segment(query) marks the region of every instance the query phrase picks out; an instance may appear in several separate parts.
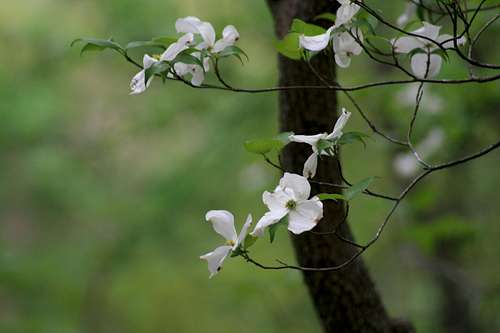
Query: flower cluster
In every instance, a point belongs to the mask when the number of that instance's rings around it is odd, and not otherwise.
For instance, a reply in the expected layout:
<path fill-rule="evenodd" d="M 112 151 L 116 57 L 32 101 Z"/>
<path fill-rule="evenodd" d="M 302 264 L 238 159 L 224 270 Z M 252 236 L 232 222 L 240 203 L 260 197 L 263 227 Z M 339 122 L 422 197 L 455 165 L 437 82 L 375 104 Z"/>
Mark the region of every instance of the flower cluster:
<path fill-rule="evenodd" d="M 406 36 L 395 38 L 390 41 L 392 45 L 394 53 L 410 54 L 410 63 L 412 72 L 417 78 L 424 79 L 432 78 L 439 74 L 442 63 L 442 57 L 438 52 L 466 44 L 465 37 L 456 38 L 447 34 L 439 35 L 441 27 L 423 21 L 421 27 L 411 32 Z M 318 53 L 327 48 L 332 40 L 335 61 L 339 67 L 346 68 L 350 65 L 352 56 L 361 54 L 363 47 L 359 44 L 363 42 L 363 34 L 360 28 L 355 24 L 355 16 L 361 7 L 350 0 L 337 0 L 340 6 L 336 14 L 335 23 L 323 34 L 312 36 L 307 36 L 303 33 L 299 38 L 299 48 Z M 415 4 L 410 4 L 405 11 L 398 19 L 398 25 L 404 25 L 414 13 L 416 8 Z"/>
<path fill-rule="evenodd" d="M 442 63 L 442 56 L 436 53 L 440 48 L 445 49 L 454 48 L 455 44 L 460 45 L 465 44 L 466 40 L 464 37 L 456 39 L 452 36 L 447 34 L 440 35 L 440 26 L 433 25 L 424 21 L 422 27 L 412 32 L 410 36 L 405 36 L 394 39 L 391 42 L 395 53 L 411 54 L 411 67 L 413 74 L 419 78 L 430 78 L 435 77 L 439 73 Z"/>
<path fill-rule="evenodd" d="M 323 51 L 333 39 L 333 49 L 335 56 L 335 60 L 338 66 L 345 68 L 349 67 L 352 55 L 359 55 L 363 50 L 358 41 L 363 41 L 363 35 L 360 29 L 352 26 L 352 22 L 360 7 L 356 4 L 351 2 L 351 0 L 336 0 L 341 4 L 337 11 L 334 25 L 323 34 L 315 36 L 309 36 L 301 35 L 299 38 L 299 44 L 301 48 L 315 52 Z"/>
<path fill-rule="evenodd" d="M 203 82 L 205 78 L 205 74 L 210 70 L 210 59 L 220 53 L 228 47 L 233 46 L 238 40 L 240 36 L 235 26 L 229 25 L 224 28 L 220 39 L 216 41 L 216 35 L 214 27 L 209 22 L 205 22 L 196 17 L 190 16 L 177 20 L 175 25 L 176 31 L 182 35 L 177 41 L 173 43 L 158 57 L 152 57 L 146 54 L 143 59 L 143 69 L 133 77 L 130 84 L 131 94 L 139 94 L 145 91 L 151 83 L 154 77 L 150 77 L 146 82 L 145 71 L 155 64 L 162 62 L 171 64 L 182 52 L 187 50 L 192 52 L 188 53 L 199 60 L 199 64 L 185 63 L 181 61 L 174 62 L 167 77 L 174 78 L 178 76 L 185 79 L 190 77 L 191 84 L 195 86 L 200 86 Z"/>
<path fill-rule="evenodd" d="M 279 222 L 283 219 L 288 216 L 288 229 L 295 234 L 299 234 L 310 230 L 316 226 L 323 216 L 323 205 L 317 196 L 309 198 L 311 189 L 310 185 L 306 178 L 296 174 L 285 173 L 278 185 L 272 193 L 266 191 L 263 195 L 263 201 L 269 210 L 257 223 L 254 229 L 250 234 L 251 237 L 260 237 L 264 236 L 265 229 Z M 224 261 L 232 252 L 241 253 L 245 248 L 245 240 L 252 222 L 252 217 L 249 215 L 238 236 L 234 224 L 234 217 L 230 212 L 223 210 L 212 210 L 206 213 L 206 220 L 212 223 L 215 232 L 224 237 L 227 242 L 223 245 L 218 247 L 213 251 L 199 257 L 207 261 L 210 274 L 210 278 L 217 274 L 221 269 Z"/>
<path fill-rule="evenodd" d="M 331 134 L 324 133 L 313 135 L 290 135 L 289 138 L 291 142 L 305 143 L 311 145 L 313 151 L 309 158 L 305 162 L 303 170 L 303 176 L 307 178 L 313 178 L 316 173 L 319 155 L 331 155 L 331 151 L 324 149 L 322 150 L 320 146 L 321 143 L 330 141 L 333 145 L 343 134 L 343 129 L 351 115 L 344 107 L 341 115 L 338 119 Z"/>
<path fill-rule="evenodd" d="M 300 234 L 313 229 L 323 217 L 323 204 L 317 196 L 310 197 L 311 193 L 311 188 L 308 178 L 315 177 L 317 166 L 317 159 L 319 155 L 333 156 L 332 149 L 343 135 L 343 129 L 352 114 L 343 108 L 342 113 L 335 124 L 332 132 L 308 136 L 304 135 L 288 135 L 289 142 L 307 143 L 312 146 L 313 154 L 305 161 L 303 176 L 286 172 L 273 192 L 265 191 L 262 196 L 263 203 L 267 206 L 268 210 L 257 222 L 252 232 L 247 236 L 253 218 L 249 215 L 238 236 L 234 224 L 234 217 L 230 212 L 223 210 L 211 210 L 206 215 L 206 220 L 212 223 L 215 232 L 223 236 L 226 241 L 224 245 L 218 247 L 213 251 L 199 257 L 207 261 L 211 278 L 222 268 L 224 260 L 231 254 L 236 255 L 245 254 L 247 247 L 251 245 L 244 242 L 249 236 L 252 242 L 257 238 L 264 236 L 266 230 L 287 218 L 289 231 L 295 234 Z"/>

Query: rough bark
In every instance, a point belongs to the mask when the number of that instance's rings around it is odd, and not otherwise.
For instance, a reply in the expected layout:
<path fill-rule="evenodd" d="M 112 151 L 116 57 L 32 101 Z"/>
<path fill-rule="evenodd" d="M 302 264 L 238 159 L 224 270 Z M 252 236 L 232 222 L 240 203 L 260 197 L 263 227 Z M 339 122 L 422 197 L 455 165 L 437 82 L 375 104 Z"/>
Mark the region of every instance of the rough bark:
<path fill-rule="evenodd" d="M 398 322 L 390 319 L 362 260 L 358 260 L 343 270 L 331 272 L 304 272 L 304 279 L 325 332 L 413 332 L 411 326 L 404 322 Z M 337 117 L 336 93 L 332 91 L 314 90 L 281 91 L 279 98 L 280 110 L 280 131 L 292 131 L 298 134 L 314 134 L 330 131 Z M 331 235 L 323 236 L 311 233 L 305 233 L 299 236 L 291 236 L 299 265 L 310 267 L 334 266 L 340 264 L 353 255 L 356 249 Z M 267 0 L 275 20 L 275 27 L 278 37 L 283 37 L 287 32 L 293 18 L 299 18 L 311 22 L 315 16 L 323 12 L 335 10 L 336 1 L 318 0 L 303 1 L 299 0 Z M 279 60 L 280 78 L 280 85 L 320 85 L 321 83 L 311 72 L 307 65 L 301 62 L 293 61 L 280 56 Z M 304 162 L 311 152 L 307 145 L 299 144 L 290 144 L 282 153 L 281 160 L 283 167 L 290 172 L 301 174 Z M 344 206 L 330 202 L 325 204 L 324 218 L 314 230 L 320 232 L 329 231 L 342 221 Z M 339 171 L 336 162 L 331 159 L 324 159 L 319 163 L 317 180 L 340 183 Z M 329 60 L 323 56 L 316 56 L 312 64 L 322 73 L 329 73 Z M 323 188 L 313 185 L 313 193 L 331 192 L 331 188 Z M 341 228 L 344 236 L 352 237 L 348 226 L 345 222 Z"/>

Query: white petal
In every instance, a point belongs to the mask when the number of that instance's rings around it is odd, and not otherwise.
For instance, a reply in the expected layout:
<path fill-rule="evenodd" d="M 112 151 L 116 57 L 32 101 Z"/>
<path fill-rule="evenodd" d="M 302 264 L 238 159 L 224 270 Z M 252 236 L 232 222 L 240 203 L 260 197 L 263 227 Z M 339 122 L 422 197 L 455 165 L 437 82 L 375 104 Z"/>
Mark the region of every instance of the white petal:
<path fill-rule="evenodd" d="M 362 52 L 362 48 L 356 40 L 351 34 L 357 37 L 358 39 L 363 40 L 363 36 L 360 29 L 352 29 L 350 33 L 349 32 L 345 32 L 335 35 L 333 39 L 333 48 L 335 55 L 335 59 L 338 66 L 345 68 L 349 66 L 353 55 L 358 55 Z"/>
<path fill-rule="evenodd" d="M 332 133 L 327 136 L 327 139 L 332 139 L 339 138 L 341 137 L 343 133 L 342 131 L 345 126 L 351 115 L 350 111 L 349 113 L 345 108 L 342 108 L 342 112 L 340 116 L 336 122 L 333 130 Z"/>
<path fill-rule="evenodd" d="M 234 243 L 237 239 L 237 236 L 234 224 L 234 216 L 230 212 L 223 210 L 212 210 L 206 213 L 206 221 L 211 222 L 215 231 L 222 236 L 228 241 L 233 241 Z"/>
<path fill-rule="evenodd" d="M 343 3 L 338 9 L 336 13 L 335 27 L 339 27 L 344 24 L 349 22 L 359 10 L 361 6 L 348 2 Z"/>
<path fill-rule="evenodd" d="M 192 33 L 188 33 L 179 38 L 180 39 L 176 42 L 171 44 L 163 54 L 161 55 L 160 60 L 163 61 L 171 61 L 175 59 L 179 53 L 183 51 L 188 48 L 187 45 L 192 42 L 192 41 L 194 37 Z"/>
<path fill-rule="evenodd" d="M 395 39 L 394 38 L 391 42 L 396 53 L 408 53 L 417 48 L 421 48 L 424 46 L 417 38 L 410 36 L 406 36 Z"/>
<path fill-rule="evenodd" d="M 192 16 L 188 16 L 188 17 L 177 19 L 176 24 L 175 22 L 176 31 L 180 33 L 198 33 L 198 26 L 202 23 L 200 19 L 196 17 Z"/>
<path fill-rule="evenodd" d="M 236 28 L 232 25 L 229 25 L 225 27 L 222 34 L 223 40 L 234 44 L 240 37 L 239 33 Z"/>
<path fill-rule="evenodd" d="M 343 53 L 336 53 L 335 56 L 335 61 L 338 66 L 342 68 L 346 68 L 350 66 L 351 61 L 351 57 L 347 56 L 347 54 Z"/>
<path fill-rule="evenodd" d="M 189 73 L 190 71 L 190 65 L 180 62 L 178 62 L 174 64 L 174 70 L 177 75 L 182 76 L 183 76 Z"/>
<path fill-rule="evenodd" d="M 313 147 L 313 151 L 317 151 L 317 145 L 320 140 L 324 139 L 328 136 L 324 133 L 320 133 L 322 134 L 312 135 L 290 135 L 288 139 L 292 142 L 305 143 L 310 145 Z"/>
<path fill-rule="evenodd" d="M 143 68 L 146 69 L 150 68 L 154 63 L 158 62 L 159 61 L 155 59 L 146 54 L 145 54 L 143 58 Z"/>
<path fill-rule="evenodd" d="M 219 246 L 215 250 L 204 255 L 200 256 L 200 259 L 208 261 L 208 267 L 210 274 L 210 279 L 214 276 L 219 272 L 222 267 L 224 261 L 229 254 L 232 250 L 232 246 Z"/>
<path fill-rule="evenodd" d="M 292 190 L 295 195 L 296 199 L 300 201 L 305 200 L 309 198 L 311 188 L 309 183 L 305 177 L 296 174 L 286 173 L 280 180 L 279 185 L 284 191 L 288 189 Z"/>
<path fill-rule="evenodd" d="M 289 212 L 285 211 L 285 214 L 281 215 L 274 214 L 274 212 L 267 212 L 257 223 L 254 229 L 250 234 L 251 235 L 255 237 L 260 237 L 264 236 L 265 229 L 271 225 L 279 222 L 279 221 Z"/>
<path fill-rule="evenodd" d="M 134 76 L 131 81 L 130 86 L 131 91 L 130 94 L 132 95 L 139 94 L 145 91 L 146 90 L 145 77 L 145 72 L 146 71 L 142 70 Z"/>
<path fill-rule="evenodd" d="M 430 39 L 435 40 L 438 38 L 441 27 L 439 26 L 433 25 L 425 21 L 421 23 L 423 23 L 423 27 L 419 28 L 412 33 L 422 36 L 426 37 Z M 429 41 L 424 42 L 428 44 Z"/>
<path fill-rule="evenodd" d="M 323 34 L 318 35 L 314 36 L 310 36 L 300 35 L 299 38 L 299 46 L 310 51 L 320 51 L 324 49 L 328 46 L 330 40 L 330 36 L 332 29 L 330 28 Z"/>
<path fill-rule="evenodd" d="M 278 187 L 275 192 L 271 193 L 267 191 L 264 192 L 262 196 L 262 200 L 269 210 L 276 213 L 276 215 L 280 215 L 284 209 L 286 211 L 286 203 L 290 200 L 295 199 L 291 197 L 280 188 Z"/>
<path fill-rule="evenodd" d="M 412 56 L 411 60 L 411 64 L 412 72 L 419 78 L 431 78 L 435 76 L 439 73 L 442 63 L 442 57 L 436 54 L 431 54 L 430 57 L 426 54 L 419 53 Z"/>
<path fill-rule="evenodd" d="M 208 22 L 203 22 L 199 27 L 199 32 L 205 42 L 210 46 L 214 46 L 215 42 L 216 34 L 214 29 L 212 25 Z"/>
<path fill-rule="evenodd" d="M 289 213 L 289 223 L 288 228 L 292 233 L 297 234 L 310 230 L 316 226 L 323 216 L 323 204 L 317 197 L 313 197 L 312 199 L 298 204 L 296 208 Z"/>
<path fill-rule="evenodd" d="M 312 178 L 315 176 L 317 169 L 318 161 L 318 157 L 317 153 L 313 152 L 309 157 L 304 164 L 303 172 L 303 176 L 307 178 Z"/>
<path fill-rule="evenodd" d="M 443 34 L 438 37 L 436 41 L 441 44 L 442 44 L 442 47 L 447 48 L 453 48 L 455 47 L 454 42 L 454 37 L 448 34 Z M 460 46 L 465 44 L 467 40 L 465 36 L 461 36 L 463 37 L 457 39 L 457 46 Z"/>
<path fill-rule="evenodd" d="M 177 32 L 192 33 L 200 34 L 205 42 L 207 47 L 213 46 L 215 42 L 215 31 L 213 27 L 210 23 L 201 21 L 198 17 L 189 16 L 188 17 L 176 20 L 176 28 Z"/>
<path fill-rule="evenodd" d="M 186 34 L 180 37 L 177 42 L 178 43 L 182 45 L 187 45 L 193 42 L 194 38 L 194 35 L 191 33 L 186 33 Z"/>
<path fill-rule="evenodd" d="M 205 74 L 203 70 L 200 66 L 194 65 L 193 66 L 192 75 L 191 84 L 195 86 L 201 86 L 202 82 L 203 83 L 205 76 Z"/>
<path fill-rule="evenodd" d="M 209 57 L 205 57 L 203 60 L 203 65 L 205 72 L 208 72 L 210 69 L 210 59 Z"/>
<path fill-rule="evenodd" d="M 223 39 L 219 39 L 215 44 L 212 49 L 212 52 L 217 53 L 218 53 L 224 50 L 226 47 L 231 46 L 235 43 L 231 42 L 230 42 Z"/>
<path fill-rule="evenodd" d="M 249 229 L 252 223 L 252 216 L 253 215 L 249 214 L 238 236 L 237 242 L 235 245 L 234 249 L 239 245 L 244 245 L 244 240 L 248 233 L 248 229 Z"/>

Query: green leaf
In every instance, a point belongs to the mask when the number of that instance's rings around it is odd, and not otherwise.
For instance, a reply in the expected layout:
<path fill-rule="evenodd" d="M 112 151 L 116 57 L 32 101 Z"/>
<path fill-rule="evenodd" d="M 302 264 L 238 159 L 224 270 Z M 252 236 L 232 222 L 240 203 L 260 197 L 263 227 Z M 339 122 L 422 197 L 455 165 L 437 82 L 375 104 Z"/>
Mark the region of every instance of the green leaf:
<path fill-rule="evenodd" d="M 180 62 L 186 64 L 197 65 L 201 67 L 204 71 L 204 66 L 202 61 L 198 58 L 188 53 L 193 51 L 189 49 L 186 50 L 178 54 L 174 60 L 171 63 L 172 66 L 176 63 Z"/>
<path fill-rule="evenodd" d="M 165 49 L 165 47 L 162 43 L 158 43 L 153 41 L 134 41 L 129 43 L 128 43 L 125 48 L 127 51 L 131 49 L 145 47 L 157 47 L 163 49 Z"/>
<path fill-rule="evenodd" d="M 112 49 L 122 54 L 124 51 L 121 45 L 115 42 L 111 38 L 107 40 L 102 39 L 86 38 L 79 38 L 70 43 L 71 47 L 78 43 L 85 43 L 81 50 L 80 54 L 89 51 L 102 51 L 108 49 Z"/>
<path fill-rule="evenodd" d="M 447 52 L 441 49 L 436 49 L 436 50 L 432 52 L 432 54 L 436 54 L 442 57 L 447 62 L 449 62 L 449 56 Z"/>
<path fill-rule="evenodd" d="M 426 8 L 425 10 L 424 6 L 418 6 L 417 9 L 417 16 L 420 21 L 427 21 L 425 17 L 426 12 Z"/>
<path fill-rule="evenodd" d="M 221 57 L 224 57 L 240 55 L 244 55 L 248 62 L 249 58 L 248 55 L 240 48 L 234 45 L 227 47 L 218 54 L 220 58 Z"/>
<path fill-rule="evenodd" d="M 467 241 L 473 240 L 477 231 L 475 226 L 469 221 L 459 216 L 447 216 L 421 224 L 411 225 L 406 229 L 403 235 L 412 240 L 424 251 L 430 254 L 434 253 L 438 250 L 437 245 L 445 241 L 454 241 L 458 244 L 465 245 Z"/>
<path fill-rule="evenodd" d="M 336 15 L 332 13 L 326 12 L 327 13 L 323 13 L 315 17 L 314 20 L 325 20 L 333 22 L 335 22 L 336 18 Z"/>
<path fill-rule="evenodd" d="M 258 237 L 255 237 L 249 234 L 245 237 L 244 244 L 244 248 L 245 250 L 249 248 L 253 245 L 255 244 L 255 243 L 258 239 Z"/>
<path fill-rule="evenodd" d="M 371 49 L 382 52 L 387 54 L 391 54 L 392 52 L 392 44 L 390 40 L 384 37 L 376 35 L 366 35 L 365 38 L 366 43 Z"/>
<path fill-rule="evenodd" d="M 320 152 L 326 150 L 330 149 L 330 148 L 334 147 L 335 143 L 333 141 L 321 139 L 318 142 L 317 147 Z"/>
<path fill-rule="evenodd" d="M 276 139 L 281 141 L 285 145 L 289 143 L 290 141 L 289 137 L 295 133 L 291 132 L 282 132 L 275 137 Z"/>
<path fill-rule="evenodd" d="M 349 188 L 344 191 L 344 196 L 345 200 L 349 201 L 355 197 L 358 194 L 366 190 L 376 177 L 369 177 L 353 185 Z"/>
<path fill-rule="evenodd" d="M 402 30 L 407 31 L 412 31 L 417 29 L 418 28 L 422 26 L 422 21 L 420 20 L 415 19 L 413 20 L 412 20 L 406 24 L 404 26 Z"/>
<path fill-rule="evenodd" d="M 158 74 L 158 75 L 163 73 L 168 70 L 169 70 L 170 66 L 171 65 L 165 62 L 157 62 L 152 65 L 152 66 L 145 70 L 145 82 L 148 82 L 151 77 Z"/>
<path fill-rule="evenodd" d="M 232 251 L 230 257 L 235 257 L 239 256 L 244 252 L 242 248 L 240 247 L 242 246 L 238 246 L 235 250 Z"/>
<path fill-rule="evenodd" d="M 280 226 L 285 224 L 286 219 L 284 218 L 277 223 L 273 224 L 268 228 L 270 239 L 270 243 L 273 243 L 275 239 L 276 233 L 276 232 Z"/>
<path fill-rule="evenodd" d="M 151 40 L 154 43 L 161 44 L 165 46 L 168 46 L 173 43 L 177 41 L 178 38 L 176 37 L 166 36 L 162 36 L 160 37 L 156 37 Z"/>
<path fill-rule="evenodd" d="M 325 29 L 319 26 L 313 24 L 307 23 L 299 19 L 294 19 L 291 26 L 290 31 L 296 33 L 303 34 L 307 36 L 314 36 L 319 35 L 325 33 Z"/>
<path fill-rule="evenodd" d="M 284 56 L 290 59 L 295 60 L 300 60 L 302 57 L 302 51 L 299 47 L 299 39 L 300 33 L 290 33 L 286 35 L 283 39 L 275 42 L 275 46 L 278 52 Z"/>
<path fill-rule="evenodd" d="M 353 27 L 357 27 L 362 30 L 363 34 L 368 35 L 366 34 L 376 35 L 376 33 L 374 29 L 374 27 L 371 22 L 367 19 L 362 18 L 358 18 L 352 23 Z"/>
<path fill-rule="evenodd" d="M 328 200 L 332 200 L 337 202 L 339 200 L 345 200 L 345 199 L 344 195 L 335 193 L 333 194 L 325 193 L 321 193 L 323 194 L 318 194 L 317 197 L 322 201 Z"/>
<path fill-rule="evenodd" d="M 343 134 L 341 138 L 338 139 L 337 143 L 340 145 L 350 144 L 356 142 L 361 142 L 366 149 L 366 145 L 365 138 L 370 138 L 370 136 L 364 133 L 360 132 L 353 131 L 351 132 L 347 132 Z"/>
<path fill-rule="evenodd" d="M 284 144 L 283 142 L 277 139 L 256 139 L 254 140 L 249 140 L 244 143 L 244 146 L 247 151 L 251 153 L 260 154 L 264 154 L 268 153 L 274 149 L 278 150 L 282 148 Z"/>

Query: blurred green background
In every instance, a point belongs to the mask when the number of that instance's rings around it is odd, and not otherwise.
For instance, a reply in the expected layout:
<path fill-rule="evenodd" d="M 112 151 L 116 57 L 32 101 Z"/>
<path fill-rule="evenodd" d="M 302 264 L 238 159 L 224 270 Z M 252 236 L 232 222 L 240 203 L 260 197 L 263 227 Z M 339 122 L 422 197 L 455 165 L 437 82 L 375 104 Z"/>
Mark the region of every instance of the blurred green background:
<path fill-rule="evenodd" d="M 114 38 L 121 43 L 174 33 L 174 19 L 192 14 L 213 23 L 219 33 L 226 24 L 236 24 L 242 37 L 239 45 L 251 56 L 246 66 L 229 60 L 224 70 L 229 80 L 242 87 L 273 86 L 277 80 L 276 58 L 271 18 L 263 1 L 195 0 L 174 1 L 88 0 L 26 0 L 4 3 L 0 12 L 0 160 L 0 332 L 10 332 L 261 332 L 321 332 L 299 273 L 293 271 L 265 272 L 236 259 L 228 260 L 222 273 L 209 281 L 206 264 L 197 258 L 221 242 L 203 218 L 208 209 L 226 209 L 235 213 L 238 226 L 250 211 L 256 220 L 266 211 L 259 198 L 263 190 L 273 188 L 279 176 L 257 157 L 245 152 L 242 143 L 247 139 L 272 136 L 277 128 L 277 94 L 250 95 L 192 89 L 170 82 L 163 86 L 158 79 L 144 95 L 128 96 L 128 85 L 136 69 L 112 52 L 79 55 L 79 49 L 68 46 L 77 37 Z M 422 184 L 402 207 L 378 244 L 365 257 L 391 314 L 412 320 L 421 332 L 440 332 L 447 311 L 460 310 L 464 315 L 451 314 L 459 322 L 467 319 L 477 333 L 500 331 L 499 198 L 498 152 L 473 163 L 436 175 Z M 417 130 L 417 141 L 424 140 L 432 129 L 438 129 L 444 141 L 428 157 L 436 163 L 462 155 L 496 140 L 499 134 L 499 85 L 429 86 Z M 366 150 L 355 144 L 344 149 L 345 173 L 353 181 L 374 175 L 381 177 L 373 188 L 394 193 L 410 179 L 393 168 L 401 153 L 374 136 Z M 409 123 L 411 89 L 393 87 L 361 92 L 355 95 L 377 123 L 396 135 Z M 383 201 L 359 198 L 354 201 L 350 222 L 361 243 L 369 239 L 389 206 Z M 339 70 L 339 79 L 352 84 L 397 75 L 358 56 L 349 70 Z M 255 247 L 254 256 L 270 264 L 276 257 L 293 263 L 293 253 L 283 229 L 274 245 L 262 240 Z M 500 47 L 491 43 L 499 33 L 498 25 L 485 35 L 476 56 L 493 63 Z M 467 74 L 461 62 L 453 60 L 443 67 L 443 76 L 456 77 Z M 394 19 L 404 8 L 403 1 L 392 7 L 384 3 L 386 15 Z M 370 132 L 356 113 L 347 129 Z M 340 104 L 355 111 L 343 98 Z M 489 17 L 485 14 L 478 19 L 483 22 Z"/>

